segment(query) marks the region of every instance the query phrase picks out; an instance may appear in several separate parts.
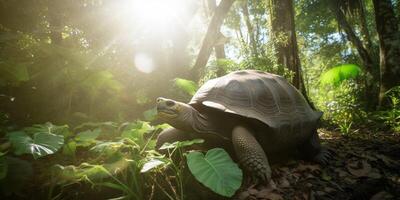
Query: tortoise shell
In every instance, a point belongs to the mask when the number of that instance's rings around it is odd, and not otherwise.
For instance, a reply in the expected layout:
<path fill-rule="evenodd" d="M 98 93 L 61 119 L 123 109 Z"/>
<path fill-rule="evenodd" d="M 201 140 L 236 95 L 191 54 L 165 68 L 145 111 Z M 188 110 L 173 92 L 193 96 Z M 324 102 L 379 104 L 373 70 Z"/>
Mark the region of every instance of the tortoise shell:
<path fill-rule="evenodd" d="M 307 102 L 301 93 L 285 79 L 281 76 L 256 70 L 244 70 L 242 71 L 236 71 L 215 79 L 210 80 L 203 85 L 195 94 L 189 103 L 191 106 L 205 106 L 214 108 L 226 112 L 249 118 L 256 119 L 266 124 L 270 127 L 276 130 L 290 129 L 290 132 L 299 130 L 308 132 L 316 127 L 317 122 L 323 113 L 314 111 Z"/>

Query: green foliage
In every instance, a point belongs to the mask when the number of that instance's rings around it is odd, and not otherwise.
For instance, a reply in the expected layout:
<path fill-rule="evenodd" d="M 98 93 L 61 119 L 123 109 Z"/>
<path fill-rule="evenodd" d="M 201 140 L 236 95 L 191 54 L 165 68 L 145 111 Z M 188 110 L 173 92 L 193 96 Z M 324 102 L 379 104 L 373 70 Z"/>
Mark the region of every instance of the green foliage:
<path fill-rule="evenodd" d="M 153 150 L 155 145 L 155 135 L 167 126 L 163 124 L 156 126 L 151 126 L 148 122 L 142 121 L 138 121 L 131 123 L 123 123 L 117 126 L 114 123 L 112 127 L 117 127 L 114 131 L 118 133 L 117 137 L 105 140 L 101 137 L 101 133 L 105 127 L 111 128 L 103 123 L 87 123 L 74 128 L 78 130 L 87 129 L 69 138 L 69 142 L 64 147 L 64 155 L 73 155 L 78 154 L 80 150 L 84 150 L 90 146 L 89 157 L 83 163 L 76 165 L 68 165 L 64 166 L 59 164 L 55 165 L 52 169 L 51 184 L 51 188 L 60 187 L 68 187 L 68 185 L 79 183 L 80 184 L 85 183 L 97 188 L 102 188 L 106 187 L 121 192 L 120 198 L 133 199 L 144 199 L 148 198 L 148 190 L 159 183 L 158 176 L 170 176 L 164 172 L 173 170 L 176 177 L 174 180 L 164 179 L 160 180 L 169 182 L 162 185 L 156 186 L 170 199 L 181 199 L 183 192 L 182 172 L 181 165 L 176 164 L 171 158 L 162 156 Z M 50 189 L 50 197 L 54 196 L 54 189 Z M 177 194 L 175 186 L 180 187 Z M 171 188 L 164 189 L 168 184 Z M 176 146 L 175 150 L 180 152 Z M 96 143 L 92 142 L 96 139 Z M 84 142 L 84 146 L 80 145 Z"/>
<path fill-rule="evenodd" d="M 29 76 L 28 70 L 26 64 L 14 64 L 0 61 L 0 86 L 3 86 L 7 83 L 14 84 L 18 84 L 22 82 L 28 81 L 30 77 Z"/>
<path fill-rule="evenodd" d="M 340 85 L 321 88 L 321 93 L 322 93 L 316 101 L 317 105 L 324 113 L 323 117 L 334 125 L 338 126 L 341 133 L 346 134 L 351 133 L 351 126 L 355 123 L 353 122 L 362 121 L 365 117 L 365 113 L 362 109 L 362 105 L 359 104 L 359 97 L 362 90 L 358 84 L 351 80 L 344 80 Z"/>
<path fill-rule="evenodd" d="M 186 93 L 192 96 L 193 95 L 194 95 L 198 88 L 198 85 L 194 82 L 193 81 L 179 78 L 176 78 L 174 81 L 175 85 L 180 89 Z"/>
<path fill-rule="evenodd" d="M 8 138 L 14 148 L 14 153 L 17 155 L 28 154 L 32 154 L 35 159 L 51 154 L 53 154 L 59 150 L 63 146 L 64 142 L 64 136 L 60 135 L 56 135 L 51 133 L 47 133 L 39 132 L 33 134 L 33 138 L 26 133 L 22 131 L 12 132 L 8 134 Z"/>
<path fill-rule="evenodd" d="M 323 85 L 331 84 L 337 86 L 345 80 L 358 77 L 360 75 L 361 71 L 361 70 L 357 65 L 353 64 L 345 64 L 337 66 L 336 66 L 322 74 L 320 80 Z"/>
<path fill-rule="evenodd" d="M 378 122 L 382 122 L 396 133 L 399 134 L 400 132 L 400 86 L 397 86 L 392 88 L 385 93 L 385 95 L 388 99 L 390 101 L 391 107 L 386 109 L 387 110 L 378 111 L 373 114 L 373 116 Z"/>
<path fill-rule="evenodd" d="M 106 172 L 107 170 L 101 165 L 94 165 L 87 163 L 83 163 L 78 166 L 71 165 L 67 166 L 57 165 L 53 166 L 52 172 L 54 176 L 56 176 L 59 180 L 59 184 L 67 183 L 70 184 L 74 182 L 88 181 L 93 183 L 96 181 L 100 181 L 108 177 L 108 173 Z"/>
<path fill-rule="evenodd" d="M 235 193 L 237 189 L 241 186 L 242 180 L 242 172 L 236 163 L 233 162 L 230 157 L 226 151 L 220 148 L 216 148 L 208 151 L 205 155 L 200 152 L 191 152 L 187 154 L 187 163 L 190 170 L 196 179 L 215 192 L 223 196 L 232 197 Z"/>
<path fill-rule="evenodd" d="M 152 169 L 163 164 L 165 164 L 165 162 L 161 160 L 157 159 L 152 159 L 147 162 L 145 163 L 144 164 L 140 172 L 143 173 L 147 172 Z"/>
<path fill-rule="evenodd" d="M 121 137 L 124 138 L 128 138 L 136 143 L 140 146 L 144 146 L 146 143 L 144 136 L 147 133 L 154 131 L 154 127 L 153 127 L 148 123 L 150 122 L 138 121 L 134 123 L 130 123 L 126 125 L 121 134 Z"/>
<path fill-rule="evenodd" d="M 91 144 L 96 143 L 96 138 L 99 137 L 100 133 L 101 133 L 101 129 L 97 128 L 98 129 L 91 130 L 87 130 L 79 133 L 75 136 L 74 140 L 76 141 L 76 145 L 86 147 L 86 146 L 90 146 Z M 68 147 L 69 146 L 71 146 L 73 149 L 74 144 L 75 143 L 69 143 Z"/>
<path fill-rule="evenodd" d="M 161 150 L 165 150 L 165 149 L 169 150 L 179 148 L 181 148 L 193 145 L 194 144 L 200 144 L 204 142 L 204 140 L 202 139 L 193 139 L 195 140 L 185 141 L 176 141 L 172 143 L 168 143 L 168 142 L 163 144 L 159 149 Z"/>

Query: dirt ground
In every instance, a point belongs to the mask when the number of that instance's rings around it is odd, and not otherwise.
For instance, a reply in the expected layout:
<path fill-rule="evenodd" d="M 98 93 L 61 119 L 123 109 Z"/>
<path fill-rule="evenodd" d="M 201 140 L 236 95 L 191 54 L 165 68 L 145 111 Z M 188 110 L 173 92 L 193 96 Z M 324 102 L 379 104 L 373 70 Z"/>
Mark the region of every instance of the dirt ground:
<path fill-rule="evenodd" d="M 400 135 L 396 134 L 380 132 L 374 133 L 367 128 L 363 128 L 347 136 L 344 136 L 337 132 L 324 129 L 320 129 L 319 133 L 324 144 L 332 151 L 333 155 L 327 166 L 322 167 L 309 162 L 299 161 L 293 161 L 283 164 L 272 166 L 272 182 L 269 186 L 261 187 L 249 187 L 240 191 L 235 197 L 235 199 L 244 200 L 281 200 L 285 199 L 302 200 L 311 200 L 315 199 L 330 200 L 336 199 L 345 200 L 366 199 L 371 200 L 400 199 Z"/>

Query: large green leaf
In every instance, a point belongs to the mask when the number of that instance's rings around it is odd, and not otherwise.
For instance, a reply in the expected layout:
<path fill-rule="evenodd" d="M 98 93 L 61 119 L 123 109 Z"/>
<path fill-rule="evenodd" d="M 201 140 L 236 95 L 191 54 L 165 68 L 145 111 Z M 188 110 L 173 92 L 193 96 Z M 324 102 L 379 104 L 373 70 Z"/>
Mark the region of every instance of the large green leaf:
<path fill-rule="evenodd" d="M 78 146 L 83 146 L 85 147 L 90 145 L 94 143 L 96 143 L 96 138 L 100 135 L 101 131 L 102 130 L 98 128 L 93 130 L 88 130 L 78 133 L 75 138 L 76 141 Z"/>
<path fill-rule="evenodd" d="M 32 135 L 36 133 L 46 133 L 50 134 L 63 135 L 66 137 L 72 134 L 71 133 L 69 130 L 69 129 L 68 125 L 60 125 L 62 126 L 55 125 L 49 122 L 48 122 L 44 124 L 36 124 L 30 127 L 28 127 L 24 128 L 24 130 L 28 135 Z"/>
<path fill-rule="evenodd" d="M 340 84 L 343 81 L 348 79 L 355 78 L 360 75 L 361 71 L 361 70 L 357 65 L 353 64 L 344 64 L 335 67 L 322 74 L 320 78 L 320 81 L 322 85 L 332 85 L 336 86 Z"/>
<path fill-rule="evenodd" d="M 17 155 L 28 154 L 32 154 L 35 159 L 51 154 L 55 153 L 57 151 L 63 146 L 64 142 L 64 136 L 60 135 L 57 135 L 49 133 L 45 133 L 39 132 L 34 134 L 32 138 L 23 131 L 16 132 L 12 132 L 8 134 L 9 140 L 14 148 L 14 153 Z"/>
<path fill-rule="evenodd" d="M 234 163 L 226 151 L 220 148 L 216 148 L 208 151 L 205 156 L 200 152 L 191 152 L 187 154 L 187 163 L 190 170 L 196 179 L 215 192 L 223 196 L 230 197 L 234 195 L 237 189 L 241 186 L 242 178 L 242 172 L 236 163 Z"/>
<path fill-rule="evenodd" d="M 175 84 L 177 87 L 185 92 L 190 95 L 194 95 L 198 88 L 198 85 L 194 82 L 193 81 L 179 78 L 175 78 L 177 79 L 174 79 Z"/>
<path fill-rule="evenodd" d="M 143 146 L 146 142 L 144 138 L 144 134 L 148 133 L 154 130 L 154 126 L 153 128 L 149 123 L 150 122 L 139 121 L 134 122 L 136 123 L 130 123 L 126 126 L 121 134 L 121 137 L 124 138 L 128 138 L 136 142 L 139 146 Z"/>
<path fill-rule="evenodd" d="M 70 165 L 66 166 L 58 165 L 54 165 L 52 169 L 55 176 L 57 180 L 58 184 L 62 184 L 71 183 L 82 181 L 87 181 L 91 182 L 96 181 L 100 181 L 109 176 L 109 172 L 105 169 L 103 165 L 94 165 L 87 163 L 83 163 L 78 166 Z"/>

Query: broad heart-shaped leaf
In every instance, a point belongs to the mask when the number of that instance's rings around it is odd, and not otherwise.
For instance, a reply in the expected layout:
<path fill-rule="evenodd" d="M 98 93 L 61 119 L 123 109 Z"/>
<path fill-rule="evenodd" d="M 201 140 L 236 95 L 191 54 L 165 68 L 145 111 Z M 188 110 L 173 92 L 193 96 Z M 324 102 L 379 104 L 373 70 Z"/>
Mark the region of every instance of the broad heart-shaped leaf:
<path fill-rule="evenodd" d="M 353 64 L 344 64 L 335 67 L 323 73 L 320 78 L 320 81 L 322 85 L 332 85 L 336 86 L 343 82 L 343 81 L 348 79 L 355 78 L 361 73 L 361 70 L 357 65 Z"/>
<path fill-rule="evenodd" d="M 53 124 L 49 122 L 48 122 L 44 124 L 36 124 L 30 127 L 27 127 L 23 129 L 28 135 L 32 135 L 36 133 L 44 133 L 60 135 L 64 135 L 64 137 L 67 137 L 72 134 L 71 133 L 69 130 L 69 129 L 68 125 L 64 125 L 58 126 Z"/>
<path fill-rule="evenodd" d="M 8 134 L 9 140 L 15 149 L 14 153 L 17 155 L 28 154 L 32 154 L 35 159 L 51 154 L 55 153 L 57 151 L 63 146 L 64 142 L 64 136 L 47 133 L 38 132 L 33 135 L 33 139 L 23 131 L 19 131 L 17 132 L 12 132 Z"/>
<path fill-rule="evenodd" d="M 205 156 L 200 152 L 191 152 L 187 154 L 187 163 L 190 170 L 197 180 L 218 194 L 223 196 L 230 197 L 234 195 L 237 189 L 241 186 L 242 178 L 242 172 L 236 163 L 233 162 L 228 153 L 224 150 L 220 148 L 215 148 L 208 151 Z"/>

